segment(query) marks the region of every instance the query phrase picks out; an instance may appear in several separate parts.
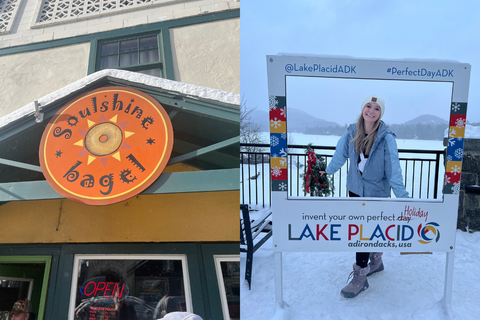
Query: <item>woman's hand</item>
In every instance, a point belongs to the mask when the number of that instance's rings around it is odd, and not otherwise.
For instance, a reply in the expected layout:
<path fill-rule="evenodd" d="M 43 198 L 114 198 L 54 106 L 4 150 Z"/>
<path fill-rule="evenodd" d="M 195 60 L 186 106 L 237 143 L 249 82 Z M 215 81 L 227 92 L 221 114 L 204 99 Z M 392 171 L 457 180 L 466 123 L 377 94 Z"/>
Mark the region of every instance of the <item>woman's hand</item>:
<path fill-rule="evenodd" d="M 327 173 L 324 171 L 319 171 L 320 175 L 322 176 Z"/>

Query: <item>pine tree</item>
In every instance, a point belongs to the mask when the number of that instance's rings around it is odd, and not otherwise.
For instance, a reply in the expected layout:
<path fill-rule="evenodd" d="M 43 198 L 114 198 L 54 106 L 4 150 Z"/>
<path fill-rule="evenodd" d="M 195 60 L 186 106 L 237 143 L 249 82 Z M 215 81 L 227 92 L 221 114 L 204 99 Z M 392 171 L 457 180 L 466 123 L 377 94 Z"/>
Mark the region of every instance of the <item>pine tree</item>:
<path fill-rule="evenodd" d="M 325 157 L 315 154 L 311 142 L 307 147 L 305 153 L 307 157 L 308 161 L 307 165 L 305 168 L 305 172 L 302 176 L 303 180 L 303 188 L 306 193 L 310 193 L 310 196 L 315 197 L 324 197 L 333 195 L 334 190 L 333 177 L 326 174 L 320 176 L 320 171 L 325 171 L 327 166 Z"/>

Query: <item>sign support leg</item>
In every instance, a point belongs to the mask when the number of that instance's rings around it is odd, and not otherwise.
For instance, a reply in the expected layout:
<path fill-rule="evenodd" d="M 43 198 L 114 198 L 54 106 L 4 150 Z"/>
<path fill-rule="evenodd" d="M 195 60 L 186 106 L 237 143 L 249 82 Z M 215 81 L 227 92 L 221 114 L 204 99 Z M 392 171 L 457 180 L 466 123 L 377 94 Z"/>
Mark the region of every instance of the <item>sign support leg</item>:
<path fill-rule="evenodd" d="M 451 307 L 452 291 L 453 283 L 454 261 L 454 251 L 450 252 L 446 252 L 446 257 L 445 280 L 444 295 L 442 300 L 442 304 L 445 314 L 449 316 L 453 316 L 453 313 Z"/>
<path fill-rule="evenodd" d="M 275 300 L 276 304 L 283 308 L 284 304 L 283 297 L 283 282 L 282 261 L 282 252 L 276 252 L 274 253 L 275 275 Z"/>

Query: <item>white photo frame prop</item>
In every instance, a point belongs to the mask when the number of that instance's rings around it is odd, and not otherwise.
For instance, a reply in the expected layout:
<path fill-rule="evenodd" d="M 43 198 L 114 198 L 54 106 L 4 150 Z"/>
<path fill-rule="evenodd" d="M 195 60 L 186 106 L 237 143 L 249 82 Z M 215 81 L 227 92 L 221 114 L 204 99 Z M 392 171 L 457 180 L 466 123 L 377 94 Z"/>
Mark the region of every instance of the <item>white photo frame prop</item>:
<path fill-rule="evenodd" d="M 453 263 L 462 160 L 471 65 L 463 63 L 433 61 L 353 59 L 331 57 L 277 56 L 267 56 L 271 163 L 271 183 L 273 222 L 273 248 L 276 264 L 276 302 L 283 306 L 281 266 L 281 252 L 354 252 L 358 251 L 439 252 L 447 252 L 447 266 L 444 301 L 445 311 L 450 309 Z M 447 152 L 448 159 L 445 170 L 445 184 L 443 188 L 443 199 L 426 200 L 407 198 L 336 198 L 289 197 L 287 193 L 289 164 L 287 160 L 287 78 L 292 76 L 396 81 L 450 82 L 453 86 L 451 104 L 444 107 L 450 108 L 449 141 Z M 365 97 L 376 92 L 365 92 Z"/>

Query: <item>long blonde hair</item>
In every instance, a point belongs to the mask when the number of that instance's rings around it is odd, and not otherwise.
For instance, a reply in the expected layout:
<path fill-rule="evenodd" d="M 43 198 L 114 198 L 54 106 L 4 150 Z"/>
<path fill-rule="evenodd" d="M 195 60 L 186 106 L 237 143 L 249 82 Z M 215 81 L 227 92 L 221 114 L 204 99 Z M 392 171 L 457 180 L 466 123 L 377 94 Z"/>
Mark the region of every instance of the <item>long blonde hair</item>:
<path fill-rule="evenodd" d="M 365 137 L 365 131 L 363 115 L 363 108 L 357 120 L 357 133 L 355 137 L 352 141 L 356 141 L 355 149 L 358 154 L 362 153 L 367 156 L 368 156 L 377 136 L 379 126 L 380 126 L 381 121 L 379 117 L 372 128 L 372 132 Z"/>

